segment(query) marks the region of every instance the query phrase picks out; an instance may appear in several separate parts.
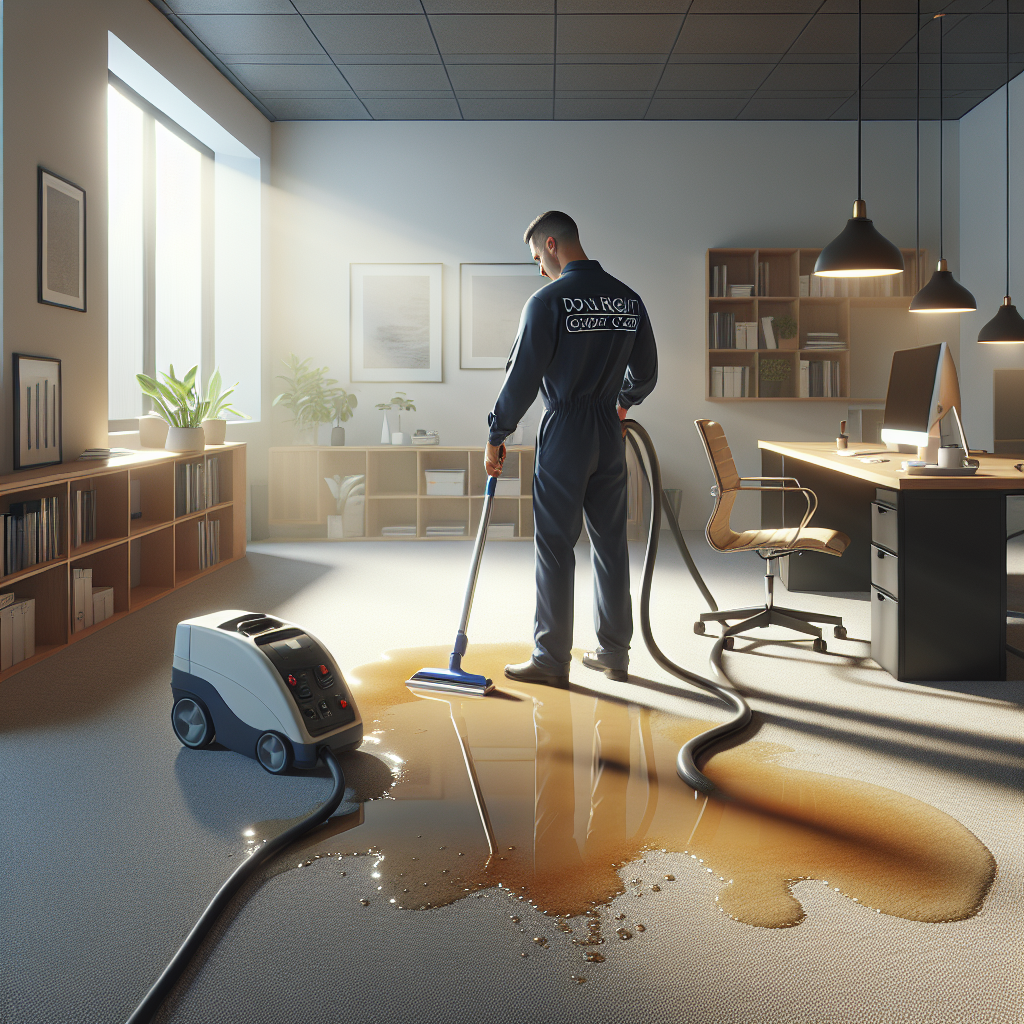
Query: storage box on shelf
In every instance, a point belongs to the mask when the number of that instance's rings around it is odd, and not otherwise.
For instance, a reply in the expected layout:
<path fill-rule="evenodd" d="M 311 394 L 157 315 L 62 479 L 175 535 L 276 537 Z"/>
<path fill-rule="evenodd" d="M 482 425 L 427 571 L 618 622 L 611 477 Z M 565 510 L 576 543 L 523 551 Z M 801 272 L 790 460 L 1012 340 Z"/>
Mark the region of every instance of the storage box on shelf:
<path fill-rule="evenodd" d="M 708 249 L 706 263 L 706 397 L 713 401 L 768 399 L 822 401 L 875 397 L 854 394 L 859 378 L 857 362 L 865 340 L 854 328 L 851 308 L 906 309 L 919 286 L 913 250 L 903 250 L 906 273 L 882 278 L 840 279 L 814 277 L 812 269 L 821 249 Z M 781 338 L 777 325 L 785 317 L 797 327 L 793 337 Z M 920 267 L 928 266 L 925 252 L 920 252 Z"/>
<path fill-rule="evenodd" d="M 478 523 L 486 481 L 481 447 L 444 447 L 408 448 L 376 446 L 372 447 L 327 447 L 271 448 L 269 459 L 269 521 L 275 537 L 385 540 L 473 538 Z M 509 448 L 491 518 L 491 539 L 533 539 L 532 497 L 533 447 Z M 338 506 L 326 480 L 336 478 L 340 482 L 361 476 L 364 492 L 355 499 L 364 510 L 363 516 L 351 516 L 352 507 L 346 505 L 344 537 L 328 530 L 328 516 L 334 524 Z"/>
<path fill-rule="evenodd" d="M 12 507 L 27 509 L 46 498 L 56 509 L 56 556 L 4 574 L 9 562 L 0 560 L 0 592 L 34 600 L 35 654 L 0 671 L 0 681 L 220 565 L 244 556 L 246 511 L 244 501 L 246 472 L 244 443 L 210 447 L 201 455 L 178 455 L 160 452 L 140 452 L 123 458 L 49 466 L 0 477 L 0 513 L 9 513 Z M 178 466 L 201 463 L 204 480 L 204 507 L 188 515 L 175 516 Z M 219 535 L 219 563 L 200 568 L 198 542 L 200 523 L 215 523 L 214 531 Z"/>

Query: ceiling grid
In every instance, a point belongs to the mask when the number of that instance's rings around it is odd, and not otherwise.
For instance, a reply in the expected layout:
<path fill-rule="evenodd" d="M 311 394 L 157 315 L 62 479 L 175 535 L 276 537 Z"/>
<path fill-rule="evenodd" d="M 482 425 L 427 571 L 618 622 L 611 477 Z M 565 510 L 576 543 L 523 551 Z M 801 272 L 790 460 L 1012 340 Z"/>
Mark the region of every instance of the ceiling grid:
<path fill-rule="evenodd" d="M 728 120 L 855 119 L 857 83 L 856 0 L 150 0 L 267 114 L 276 120 Z M 932 13 L 946 13 L 946 118 L 957 119 L 1005 84 L 1005 0 L 925 0 L 922 6 L 922 119 L 938 118 L 938 41 L 929 24 Z M 915 109 L 915 0 L 864 0 L 863 108 L 865 120 L 913 119 Z M 1011 77 L 1024 65 L 1024 0 L 1011 0 Z"/>

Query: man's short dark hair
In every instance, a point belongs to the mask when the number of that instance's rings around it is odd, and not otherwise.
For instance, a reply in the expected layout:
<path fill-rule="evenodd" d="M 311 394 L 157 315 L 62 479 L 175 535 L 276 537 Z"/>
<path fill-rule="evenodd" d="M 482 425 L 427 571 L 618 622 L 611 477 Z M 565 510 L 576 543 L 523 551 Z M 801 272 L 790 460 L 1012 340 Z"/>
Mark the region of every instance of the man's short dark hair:
<path fill-rule="evenodd" d="M 558 243 L 569 242 L 579 242 L 579 236 L 577 224 L 569 215 L 559 211 L 547 211 L 534 219 L 527 228 L 524 237 L 524 241 L 527 245 L 535 234 L 541 241 L 541 248 L 548 237 L 554 237 Z"/>

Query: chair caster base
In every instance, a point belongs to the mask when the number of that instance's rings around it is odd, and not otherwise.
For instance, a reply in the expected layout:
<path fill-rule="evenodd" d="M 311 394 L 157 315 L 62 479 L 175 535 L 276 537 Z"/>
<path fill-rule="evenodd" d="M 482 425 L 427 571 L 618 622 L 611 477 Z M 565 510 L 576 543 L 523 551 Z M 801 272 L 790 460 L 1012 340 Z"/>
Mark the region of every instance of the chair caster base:
<path fill-rule="evenodd" d="M 727 650 L 733 650 L 735 646 L 735 638 L 732 636 L 724 637 L 723 648 Z"/>
<path fill-rule="evenodd" d="M 694 623 L 693 630 L 696 635 L 705 635 L 706 631 L 705 623 L 698 621 Z"/>
<path fill-rule="evenodd" d="M 812 645 L 813 651 L 817 653 L 827 653 L 827 644 L 822 638 L 815 638 Z"/>
<path fill-rule="evenodd" d="M 847 630 L 844 626 L 836 626 L 833 631 L 834 637 L 838 639 L 846 639 L 848 635 Z"/>

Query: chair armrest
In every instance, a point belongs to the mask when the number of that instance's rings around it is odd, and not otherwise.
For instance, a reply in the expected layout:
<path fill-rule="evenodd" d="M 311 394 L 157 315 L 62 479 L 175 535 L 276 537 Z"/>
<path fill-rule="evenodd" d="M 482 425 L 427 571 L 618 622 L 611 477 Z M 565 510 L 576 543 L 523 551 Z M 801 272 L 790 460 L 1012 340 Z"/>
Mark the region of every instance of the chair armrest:
<path fill-rule="evenodd" d="M 815 492 L 811 489 L 800 486 L 767 487 L 763 486 L 739 487 L 743 491 L 761 491 L 784 492 L 788 491 L 799 492 L 803 494 L 807 503 L 807 509 L 797 529 L 797 538 L 807 526 L 816 511 L 818 500 Z M 753 480 L 757 479 L 768 480 L 793 480 L 796 478 L 776 478 L 772 477 L 762 478 L 749 477 L 742 480 Z"/>
<path fill-rule="evenodd" d="M 789 481 L 795 483 L 798 487 L 800 486 L 798 478 L 787 476 L 782 477 L 770 476 L 749 476 L 747 477 L 740 477 L 740 481 Z"/>

